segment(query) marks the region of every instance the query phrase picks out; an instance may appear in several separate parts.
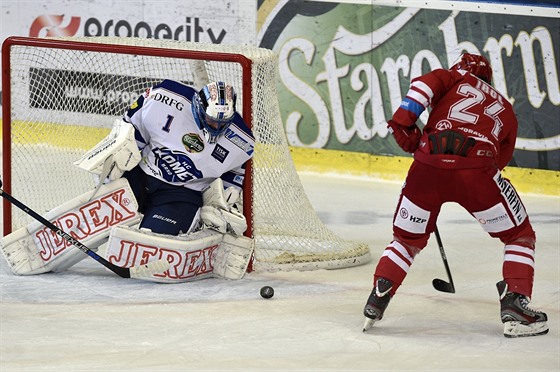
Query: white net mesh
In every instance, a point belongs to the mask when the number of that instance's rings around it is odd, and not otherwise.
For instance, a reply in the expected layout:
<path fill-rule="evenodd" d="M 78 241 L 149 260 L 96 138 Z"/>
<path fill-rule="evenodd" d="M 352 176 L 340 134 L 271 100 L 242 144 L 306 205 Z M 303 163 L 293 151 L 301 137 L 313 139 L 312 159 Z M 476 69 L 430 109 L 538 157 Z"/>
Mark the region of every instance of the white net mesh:
<path fill-rule="evenodd" d="M 276 91 L 276 55 L 270 50 L 247 46 L 234 46 L 149 39 L 121 38 L 88 38 L 40 39 L 40 43 L 27 42 L 28 38 L 15 38 L 19 41 L 10 47 L 10 73 L 2 78 L 9 79 L 11 98 L 9 102 L 11 139 L 5 139 L 4 149 L 10 145 L 11 159 L 4 162 L 4 181 L 11 170 L 12 194 L 40 214 L 94 187 L 93 177 L 71 164 L 107 135 L 115 117 L 120 116 L 145 88 L 163 79 L 173 79 L 200 87 L 208 81 L 221 80 L 231 82 L 238 92 L 238 109 L 245 118 L 249 118 L 256 141 L 250 188 L 250 201 L 251 211 L 247 217 L 252 223 L 255 242 L 255 258 L 253 269 L 259 271 L 348 267 L 364 263 L 370 260 L 368 245 L 343 240 L 325 227 L 319 219 L 306 196 L 292 161 L 280 117 Z M 13 208 L 13 230 L 30 222 L 26 214 Z M 246 76 L 241 64 L 223 53 L 243 55 L 250 61 L 250 76 Z M 157 56 L 146 55 L 144 48 L 137 48 L 133 54 L 126 54 L 123 47 L 118 45 L 149 47 Z M 251 91 L 245 91 L 243 82 L 251 78 Z M 198 52 L 204 52 L 204 61 L 199 60 Z"/>

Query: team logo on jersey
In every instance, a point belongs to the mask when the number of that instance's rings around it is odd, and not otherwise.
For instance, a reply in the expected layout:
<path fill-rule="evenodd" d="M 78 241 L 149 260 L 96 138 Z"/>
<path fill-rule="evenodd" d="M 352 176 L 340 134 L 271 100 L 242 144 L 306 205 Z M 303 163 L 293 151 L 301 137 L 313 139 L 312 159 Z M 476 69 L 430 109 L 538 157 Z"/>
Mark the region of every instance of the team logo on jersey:
<path fill-rule="evenodd" d="M 161 176 L 168 182 L 187 182 L 193 179 L 202 178 L 202 172 L 196 168 L 196 166 L 193 161 L 189 158 L 187 154 L 171 150 L 167 148 L 155 148 L 152 150 L 156 158 L 155 165 L 159 168 Z"/>
<path fill-rule="evenodd" d="M 228 150 L 218 144 L 216 144 L 215 148 L 211 155 L 221 163 L 223 163 L 227 156 L 228 156 L 229 152 Z"/>
<path fill-rule="evenodd" d="M 194 133 L 187 133 L 189 134 L 185 134 L 182 138 L 182 142 L 186 150 L 191 153 L 198 153 L 204 150 L 204 143 L 203 141 L 198 134 Z"/>
<path fill-rule="evenodd" d="M 447 120 L 440 120 L 436 125 L 436 129 L 440 130 L 441 131 L 452 128 L 452 123 Z"/>

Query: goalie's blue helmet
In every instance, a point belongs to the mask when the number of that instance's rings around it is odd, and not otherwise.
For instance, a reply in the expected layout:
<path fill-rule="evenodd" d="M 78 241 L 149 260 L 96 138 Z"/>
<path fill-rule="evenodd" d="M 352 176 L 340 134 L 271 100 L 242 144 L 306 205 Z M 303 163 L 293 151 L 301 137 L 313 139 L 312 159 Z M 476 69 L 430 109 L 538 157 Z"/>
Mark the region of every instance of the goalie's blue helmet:
<path fill-rule="evenodd" d="M 208 134 L 210 143 L 214 143 L 217 139 L 227 128 L 230 124 L 235 114 L 236 106 L 236 94 L 234 89 L 230 84 L 220 81 L 210 83 L 205 86 L 198 92 L 194 94 L 192 110 L 196 121 L 200 129 L 204 129 Z"/>

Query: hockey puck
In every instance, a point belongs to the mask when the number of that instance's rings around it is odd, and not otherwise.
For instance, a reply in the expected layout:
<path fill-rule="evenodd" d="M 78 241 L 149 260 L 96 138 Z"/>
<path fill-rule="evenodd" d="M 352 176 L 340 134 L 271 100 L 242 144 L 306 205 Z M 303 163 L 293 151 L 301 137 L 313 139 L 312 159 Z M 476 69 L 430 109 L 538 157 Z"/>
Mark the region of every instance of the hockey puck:
<path fill-rule="evenodd" d="M 272 298 L 274 295 L 274 290 L 272 287 L 268 286 L 265 286 L 260 289 L 260 296 L 266 299 Z"/>

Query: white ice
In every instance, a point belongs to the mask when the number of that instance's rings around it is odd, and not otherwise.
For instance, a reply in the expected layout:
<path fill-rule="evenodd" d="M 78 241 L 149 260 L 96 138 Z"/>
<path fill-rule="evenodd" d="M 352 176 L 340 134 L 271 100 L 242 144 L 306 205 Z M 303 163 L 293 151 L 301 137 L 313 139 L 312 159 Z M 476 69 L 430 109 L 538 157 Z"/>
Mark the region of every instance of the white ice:
<path fill-rule="evenodd" d="M 371 290 L 374 267 L 391 236 L 391 220 L 401 184 L 335 175 L 300 174 L 308 195 L 318 214 L 328 227 L 345 238 L 368 242 L 374 259 L 369 264 L 354 268 L 328 271 L 249 274 L 241 281 L 207 280 L 186 284 L 164 285 L 119 278 L 92 260 L 86 259 L 67 272 L 26 277 L 13 276 L 4 260 L 0 257 L 0 371 L 330 371 L 390 370 L 457 371 L 560 371 L 560 230 L 560 197 L 522 195 L 537 234 L 536 271 L 532 307 L 548 312 L 550 331 L 546 336 L 511 339 L 503 337 L 495 283 L 501 279 L 502 247 L 500 242 L 487 236 L 470 216 L 456 205 L 445 205 L 438 223 L 457 292 L 449 294 L 436 291 L 431 284 L 434 278 L 448 279 L 434 238 L 417 258 L 404 284 L 389 305 L 384 318 L 367 333 L 362 332 L 363 318 L 362 309 Z M 275 296 L 268 301 L 259 297 L 259 289 L 265 284 L 275 288 Z"/>

